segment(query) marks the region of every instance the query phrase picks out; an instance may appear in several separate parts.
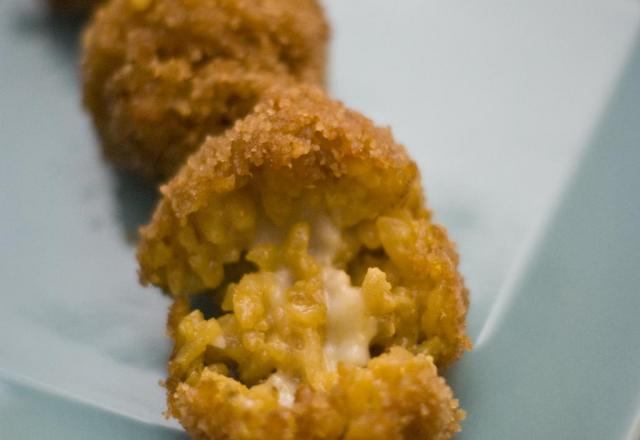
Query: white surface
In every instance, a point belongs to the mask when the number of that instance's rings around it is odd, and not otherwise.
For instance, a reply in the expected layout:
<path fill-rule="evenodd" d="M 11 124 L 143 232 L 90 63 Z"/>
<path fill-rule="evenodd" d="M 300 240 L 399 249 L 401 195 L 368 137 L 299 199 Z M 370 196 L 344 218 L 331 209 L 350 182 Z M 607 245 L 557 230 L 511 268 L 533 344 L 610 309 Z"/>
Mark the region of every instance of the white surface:
<path fill-rule="evenodd" d="M 535 224 L 546 216 L 588 139 L 623 66 L 640 23 L 640 3 L 633 1 L 511 1 L 333 0 L 326 3 L 334 26 L 331 84 L 333 94 L 382 123 L 392 125 L 397 137 L 412 151 L 423 172 L 431 205 L 459 245 L 465 274 L 472 293 L 470 332 L 475 338 Z M 164 395 L 157 383 L 163 374 L 168 345 L 163 336 L 166 299 L 137 285 L 133 248 L 124 237 L 137 222 L 144 220 L 149 193 L 138 194 L 139 186 L 113 175 L 100 159 L 89 124 L 80 107 L 71 34 L 44 16 L 34 4 L 18 0 L 3 0 L 0 5 L 0 276 L 5 285 L 0 313 L 0 378 L 21 387 L 46 389 L 51 409 L 68 407 L 55 403 L 56 394 L 154 425 L 174 425 L 163 419 Z M 0 414 L 9 419 L 20 391 L 12 391 L 13 384 L 0 394 Z"/>
<path fill-rule="evenodd" d="M 503 438 L 530 439 L 639 439 L 631 429 L 637 419 L 640 400 L 640 298 L 638 294 L 640 251 L 640 198 L 637 193 L 640 183 L 640 127 L 638 120 L 640 109 L 640 40 L 635 46 L 602 117 L 596 125 L 574 175 L 518 271 L 509 275 L 510 281 L 501 294 L 473 351 L 457 364 L 449 377 L 469 412 L 462 438 L 484 439 Z"/>

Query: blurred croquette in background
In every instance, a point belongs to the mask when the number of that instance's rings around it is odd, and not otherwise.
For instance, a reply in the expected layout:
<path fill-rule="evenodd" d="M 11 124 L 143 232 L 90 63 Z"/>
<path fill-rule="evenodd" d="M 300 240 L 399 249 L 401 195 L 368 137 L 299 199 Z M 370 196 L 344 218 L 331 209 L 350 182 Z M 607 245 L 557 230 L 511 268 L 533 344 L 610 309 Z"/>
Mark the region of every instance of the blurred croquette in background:
<path fill-rule="evenodd" d="M 164 180 L 173 174 L 189 154 L 193 152 L 206 136 L 219 134 L 251 110 L 264 90 L 272 83 L 301 81 L 324 84 L 329 30 L 322 8 L 316 0 L 205 0 L 195 1 L 173 0 L 110 0 L 98 9 L 83 37 L 82 72 L 85 104 L 93 119 L 106 157 L 115 164 L 151 180 Z"/>

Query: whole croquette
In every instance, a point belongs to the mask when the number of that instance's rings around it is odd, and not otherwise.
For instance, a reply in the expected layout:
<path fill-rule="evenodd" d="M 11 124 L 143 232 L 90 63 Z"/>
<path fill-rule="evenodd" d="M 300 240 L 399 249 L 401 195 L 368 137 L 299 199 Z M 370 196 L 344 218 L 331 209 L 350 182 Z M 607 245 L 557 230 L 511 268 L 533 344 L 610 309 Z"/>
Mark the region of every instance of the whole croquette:
<path fill-rule="evenodd" d="M 119 166 L 153 180 L 163 180 L 172 175 L 188 155 L 196 149 L 208 135 L 217 135 L 250 111 L 264 90 L 274 82 L 301 81 L 320 84 L 324 82 L 326 53 L 329 31 L 322 10 L 316 0 L 109 0 L 96 13 L 83 38 L 82 70 L 85 105 L 92 115 L 106 158 Z"/>
<path fill-rule="evenodd" d="M 141 281 L 162 287 L 175 297 L 168 325 L 175 344 L 167 381 L 169 410 L 195 438 L 245 440 L 261 438 L 306 439 L 447 439 L 457 432 L 464 413 L 436 369 L 453 363 L 470 345 L 464 329 L 469 297 L 457 268 L 458 256 L 443 227 L 434 224 L 424 202 L 417 167 L 387 129 L 378 128 L 361 115 L 328 98 L 321 89 L 304 84 L 289 88 L 274 87 L 267 92 L 254 111 L 219 137 L 208 138 L 171 181 L 162 187 L 163 197 L 149 225 L 142 229 L 139 256 Z"/>

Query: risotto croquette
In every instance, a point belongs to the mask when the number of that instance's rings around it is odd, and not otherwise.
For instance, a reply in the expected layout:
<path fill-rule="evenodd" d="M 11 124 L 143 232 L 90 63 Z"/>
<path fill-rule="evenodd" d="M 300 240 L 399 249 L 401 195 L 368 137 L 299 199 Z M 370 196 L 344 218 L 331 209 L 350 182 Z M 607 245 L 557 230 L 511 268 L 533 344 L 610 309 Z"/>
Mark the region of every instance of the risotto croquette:
<path fill-rule="evenodd" d="M 138 254 L 143 282 L 158 285 L 175 296 L 168 327 L 175 344 L 167 380 L 169 412 L 196 438 L 254 439 L 259 438 L 313 439 L 447 439 L 457 432 L 464 414 L 436 369 L 453 363 L 470 345 L 464 329 L 469 297 L 457 269 L 458 256 L 443 227 L 434 224 L 424 202 L 418 169 L 387 129 L 377 128 L 368 119 L 329 99 L 321 89 L 306 84 L 288 88 L 274 87 L 267 92 L 254 111 L 221 136 L 209 138 L 162 190 L 164 195 L 149 225 L 144 228 Z"/>
<path fill-rule="evenodd" d="M 324 80 L 326 54 L 329 30 L 322 9 L 315 0 L 110 0 L 99 8 L 84 35 L 82 64 L 84 101 L 93 118 L 106 158 L 120 167 L 137 173 L 150 180 L 163 180 L 170 177 L 207 136 L 219 134 L 251 110 L 264 90 L 274 82 L 300 81 L 321 84 Z"/>

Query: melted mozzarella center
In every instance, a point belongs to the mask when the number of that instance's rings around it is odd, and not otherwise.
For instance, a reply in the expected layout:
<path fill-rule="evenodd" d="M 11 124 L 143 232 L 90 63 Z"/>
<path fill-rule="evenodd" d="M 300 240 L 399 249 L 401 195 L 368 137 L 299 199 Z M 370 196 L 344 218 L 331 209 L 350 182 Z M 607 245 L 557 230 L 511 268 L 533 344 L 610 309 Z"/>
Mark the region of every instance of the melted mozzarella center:
<path fill-rule="evenodd" d="M 282 372 L 277 372 L 272 374 L 267 381 L 278 391 L 278 401 L 281 406 L 289 408 L 292 407 L 295 401 L 295 395 L 298 384 L 294 379 Z"/>
<path fill-rule="evenodd" d="M 286 269 L 281 269 L 273 273 L 275 282 L 274 288 L 270 292 L 269 301 L 272 308 L 284 308 L 286 305 L 286 292 L 291 287 L 293 278 L 290 270 Z"/>
<path fill-rule="evenodd" d="M 369 345 L 375 331 L 375 322 L 373 318 L 368 316 L 360 288 L 351 286 L 350 278 L 344 271 L 329 267 L 324 269 L 323 276 L 327 314 L 326 335 L 324 349 L 325 363 L 330 370 L 335 370 L 339 362 L 362 366 L 366 364 L 370 358 Z"/>
<path fill-rule="evenodd" d="M 361 288 L 352 286 L 349 275 L 343 270 L 331 266 L 342 245 L 341 232 L 327 216 L 317 218 L 312 224 L 311 241 L 308 251 L 322 267 L 323 292 L 327 311 L 325 340 L 323 351 L 326 368 L 334 372 L 340 362 L 361 366 L 366 365 L 370 358 L 369 345 L 375 333 L 376 325 L 375 319 L 368 315 Z M 278 371 L 266 380 L 279 392 L 279 403 L 285 407 L 293 407 L 297 385 L 296 380 L 286 373 Z M 270 306 L 274 309 L 283 309 L 286 305 L 286 293 L 293 283 L 293 275 L 289 269 L 282 269 L 273 273 L 276 283 L 269 296 Z M 281 235 L 273 226 L 269 225 L 257 231 L 255 244 L 281 241 Z"/>
<path fill-rule="evenodd" d="M 342 244 L 342 237 L 340 231 L 327 216 L 318 218 L 314 223 L 312 234 L 314 238 L 310 250 L 311 255 L 324 267 L 322 273 L 325 301 L 327 309 L 327 318 L 324 351 L 325 362 L 328 369 L 335 370 L 339 362 L 343 362 L 361 366 L 366 364 L 370 358 L 369 349 L 370 342 L 375 332 L 375 321 L 372 317 L 368 317 L 365 303 L 360 288 L 352 286 L 349 275 L 344 271 L 331 266 Z"/>
<path fill-rule="evenodd" d="M 339 251 L 342 244 L 342 238 L 339 230 L 327 216 L 320 216 L 312 225 L 311 242 L 309 252 L 321 265 L 328 266 L 332 264 L 334 259 Z"/>

